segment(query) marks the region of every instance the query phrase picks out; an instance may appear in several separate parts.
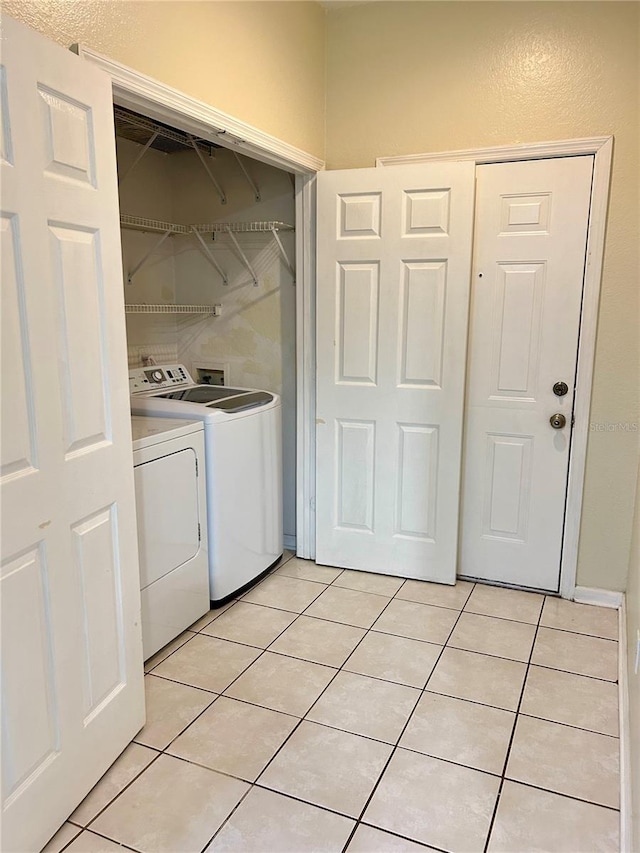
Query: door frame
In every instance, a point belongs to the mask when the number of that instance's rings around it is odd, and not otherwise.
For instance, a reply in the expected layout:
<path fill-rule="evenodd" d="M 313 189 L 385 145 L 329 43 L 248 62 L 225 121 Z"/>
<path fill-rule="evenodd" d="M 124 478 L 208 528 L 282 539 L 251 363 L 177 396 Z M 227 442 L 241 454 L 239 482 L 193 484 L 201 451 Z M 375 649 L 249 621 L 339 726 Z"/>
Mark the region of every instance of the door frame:
<path fill-rule="evenodd" d="M 322 160 L 209 105 L 82 45 L 73 45 L 71 49 L 80 57 L 103 70 L 111 77 L 114 103 L 174 126 L 226 148 L 295 174 L 296 242 L 296 554 L 310 559 L 315 556 L 315 248 L 315 174 L 326 166 Z"/>
<path fill-rule="evenodd" d="M 580 320 L 574 404 L 574 421 L 570 445 L 564 526 L 560 570 L 560 596 L 571 599 L 575 596 L 580 528 L 581 520 L 596 338 L 613 149 L 613 136 L 600 137 L 456 151 L 394 156 L 377 158 L 376 167 L 425 163 L 437 161 L 473 160 L 477 165 L 584 155 L 594 155 L 594 163 L 581 314 Z"/>

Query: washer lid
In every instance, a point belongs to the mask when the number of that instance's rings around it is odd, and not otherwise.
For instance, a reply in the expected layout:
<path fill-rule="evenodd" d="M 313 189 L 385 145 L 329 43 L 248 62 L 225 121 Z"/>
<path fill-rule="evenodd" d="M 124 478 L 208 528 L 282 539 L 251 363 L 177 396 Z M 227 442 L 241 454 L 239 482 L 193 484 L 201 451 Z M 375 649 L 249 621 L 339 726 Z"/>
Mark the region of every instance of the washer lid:
<path fill-rule="evenodd" d="M 246 391 L 241 389 L 235 389 L 221 386 L 199 385 L 164 393 L 153 395 L 161 398 L 179 400 L 186 402 L 205 404 L 230 397 L 235 397 L 246 393 Z"/>
<path fill-rule="evenodd" d="M 214 408 L 219 409 L 228 413 L 235 413 L 259 407 L 272 402 L 274 398 L 272 394 L 264 391 L 256 391 L 229 398 L 220 400 L 207 404 L 208 408 Z"/>

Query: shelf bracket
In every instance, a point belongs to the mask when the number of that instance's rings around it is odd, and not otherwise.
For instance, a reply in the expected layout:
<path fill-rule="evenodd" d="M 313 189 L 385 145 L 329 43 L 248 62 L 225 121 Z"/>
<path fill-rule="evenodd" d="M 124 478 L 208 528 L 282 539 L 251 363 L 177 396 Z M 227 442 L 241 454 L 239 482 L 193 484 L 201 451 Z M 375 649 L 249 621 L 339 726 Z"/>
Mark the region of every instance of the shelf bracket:
<path fill-rule="evenodd" d="M 293 278 L 293 284 L 296 285 L 296 273 L 282 242 L 276 228 L 272 226 L 270 229 L 276 241 L 280 251 L 280 253 L 286 266 Z"/>
<path fill-rule="evenodd" d="M 197 238 L 209 260 L 221 277 L 224 285 L 228 285 L 228 279 L 225 273 L 211 252 L 200 232 L 195 227 L 191 227 L 192 232 Z"/>
<path fill-rule="evenodd" d="M 241 170 L 254 193 L 255 199 L 257 202 L 261 201 L 261 196 L 260 191 L 254 180 L 251 176 L 243 161 L 241 157 L 238 153 L 234 151 L 234 155 L 236 159 Z"/>
<path fill-rule="evenodd" d="M 227 199 L 224 191 L 218 182 L 206 161 L 206 160 L 195 140 L 190 134 L 188 138 L 199 159 L 213 184 L 220 198 L 222 204 L 227 204 Z"/>
<path fill-rule="evenodd" d="M 135 158 L 128 168 L 118 181 L 118 186 L 122 185 L 122 184 L 138 164 L 159 135 L 159 131 L 155 131 L 151 136 L 142 149 L 140 150 Z"/>
<path fill-rule="evenodd" d="M 156 252 L 165 241 L 172 233 L 173 231 L 167 230 L 147 253 L 143 257 L 136 265 L 134 268 L 129 271 L 127 278 L 128 283 L 132 285 L 133 278 L 146 262 L 153 253 Z"/>
<path fill-rule="evenodd" d="M 257 276 L 251 264 L 240 246 L 238 241 L 231 230 L 230 226 L 226 226 L 225 231 L 231 239 L 234 244 L 244 263 L 250 273 L 253 280 L 254 287 L 258 287 L 258 281 Z"/>

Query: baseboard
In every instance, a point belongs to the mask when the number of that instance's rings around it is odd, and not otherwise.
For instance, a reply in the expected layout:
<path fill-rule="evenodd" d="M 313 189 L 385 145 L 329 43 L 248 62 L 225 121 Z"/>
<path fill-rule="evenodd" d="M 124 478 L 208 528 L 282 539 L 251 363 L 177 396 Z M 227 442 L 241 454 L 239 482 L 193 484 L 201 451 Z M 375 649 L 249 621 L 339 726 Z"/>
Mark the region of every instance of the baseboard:
<path fill-rule="evenodd" d="M 613 591 L 595 588 L 581 587 L 577 586 L 574 591 L 573 599 L 576 603 L 587 604 L 617 609 L 621 608 L 623 601 L 625 595 L 621 592 Z"/>
<path fill-rule="evenodd" d="M 296 537 L 291 535 L 286 535 L 286 533 L 283 537 L 283 545 L 285 549 L 293 551 L 295 555 L 296 549 Z"/>
<path fill-rule="evenodd" d="M 620 847 L 621 853 L 632 853 L 632 791 L 631 768 L 629 695 L 627 639 L 625 597 L 623 593 L 619 619 L 619 725 L 620 747 Z"/>

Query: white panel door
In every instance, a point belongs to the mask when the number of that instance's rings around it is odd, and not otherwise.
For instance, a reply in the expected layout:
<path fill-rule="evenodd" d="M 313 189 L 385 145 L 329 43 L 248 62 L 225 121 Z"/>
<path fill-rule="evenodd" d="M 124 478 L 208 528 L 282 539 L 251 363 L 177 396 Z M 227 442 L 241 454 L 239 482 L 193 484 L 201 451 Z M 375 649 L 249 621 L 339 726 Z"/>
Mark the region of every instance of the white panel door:
<path fill-rule="evenodd" d="M 465 440 L 460 575 L 553 591 L 558 591 L 579 327 L 593 163 L 592 156 L 575 157 L 478 166 Z M 566 419 L 565 427 L 553 429 L 549 418 L 557 413 Z M 558 381 L 567 384 L 567 393 L 557 397 L 553 389 Z"/>
<path fill-rule="evenodd" d="M 38 851 L 134 736 L 144 722 L 139 584 L 136 535 L 111 86 L 107 76 L 3 15 L 1 87 L 2 391 L 1 487 L 2 491 L 2 850 Z"/>
<path fill-rule="evenodd" d="M 464 388 L 475 167 L 469 162 L 405 167 L 324 172 L 318 175 L 317 304 L 317 527 L 316 558 L 319 563 L 450 583 L 455 583 Z"/>

